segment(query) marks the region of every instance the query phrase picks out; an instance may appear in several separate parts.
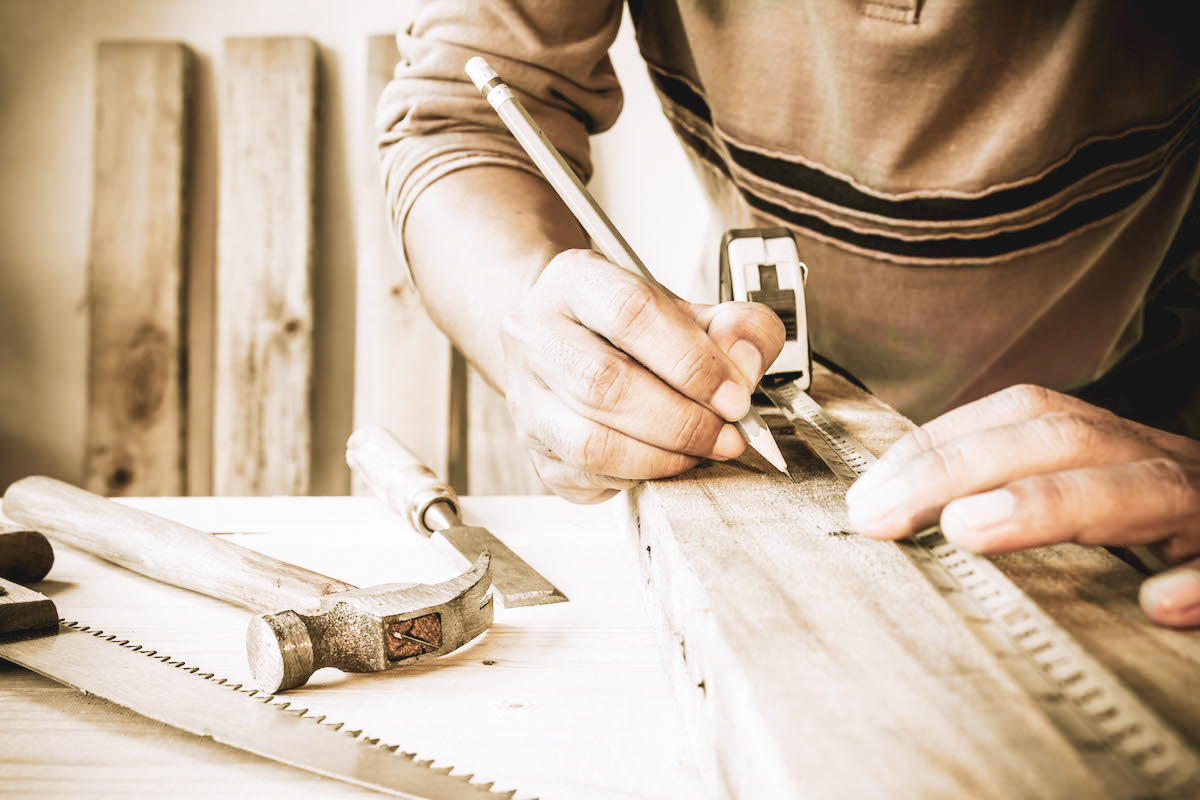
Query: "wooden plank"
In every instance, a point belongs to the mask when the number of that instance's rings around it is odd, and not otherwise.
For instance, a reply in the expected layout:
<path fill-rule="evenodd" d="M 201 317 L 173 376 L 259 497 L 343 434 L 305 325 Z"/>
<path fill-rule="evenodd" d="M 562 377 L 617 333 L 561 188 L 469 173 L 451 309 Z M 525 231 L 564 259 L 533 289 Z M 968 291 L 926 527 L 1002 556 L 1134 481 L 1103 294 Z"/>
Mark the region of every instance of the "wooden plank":
<path fill-rule="evenodd" d="M 181 43 L 101 42 L 97 51 L 93 197 L 90 245 L 88 308 L 89 332 L 85 485 L 93 492 L 110 495 L 177 495 L 186 492 L 186 447 L 185 289 L 187 281 L 189 83 L 193 56 Z"/>
<path fill-rule="evenodd" d="M 755 456 L 726 464 L 708 463 L 676 479 L 645 484 L 628 495 L 634 536 L 665 658 L 696 742 L 699 762 L 715 797 L 989 798 L 1109 796 L 1065 740 L 894 544 L 870 541 L 848 533 L 843 485 L 793 436 L 780 416 L 771 419 L 789 461 L 801 465 L 793 485 Z M 1104 551 L 1064 546 L 997 559 L 1004 570 L 1193 743 L 1200 742 L 1200 700 L 1193 689 L 1200 658 L 1200 633 L 1164 631 L 1148 623 L 1136 608 L 1137 574 Z M 824 371 L 818 375 L 813 397 L 877 455 L 909 427 L 903 417 Z"/>
<path fill-rule="evenodd" d="M 505 398 L 493 389 L 477 370 L 469 369 L 467 390 L 468 422 L 467 444 L 470 493 L 476 495 L 535 495 L 548 493 L 535 471 L 508 412 Z"/>
<path fill-rule="evenodd" d="M 449 341 L 429 318 L 412 283 L 407 279 L 391 233 L 382 191 L 373 115 L 379 97 L 392 75 L 399 56 L 393 34 L 368 37 L 366 106 L 369 113 L 362 151 L 363 185 L 371 189 L 359 207 L 356 328 L 355 427 L 378 423 L 396 435 L 425 463 L 444 476 L 449 464 L 447 447 L 451 350 Z M 355 494 L 368 494 L 356 481 Z"/>
<path fill-rule="evenodd" d="M 405 275 L 379 190 L 359 211 L 361 223 L 357 293 L 355 425 L 379 424 L 396 434 L 427 464 L 446 477 L 458 492 L 485 495 L 546 493 L 509 418 L 504 399 L 466 362 L 454 364 L 450 342 L 429 318 L 411 281 Z M 392 75 L 399 56 L 394 35 L 375 35 L 368 39 L 367 106 L 373 117 L 377 100 Z M 368 144 L 364 184 L 377 187 L 380 181 L 373 123 Z"/>
<path fill-rule="evenodd" d="M 311 457 L 312 290 L 318 73 L 316 44 L 306 37 L 232 38 L 225 41 L 220 113 L 220 174 L 217 268 L 217 312 L 214 419 L 214 494 L 222 495 L 305 494 L 309 488 Z"/>

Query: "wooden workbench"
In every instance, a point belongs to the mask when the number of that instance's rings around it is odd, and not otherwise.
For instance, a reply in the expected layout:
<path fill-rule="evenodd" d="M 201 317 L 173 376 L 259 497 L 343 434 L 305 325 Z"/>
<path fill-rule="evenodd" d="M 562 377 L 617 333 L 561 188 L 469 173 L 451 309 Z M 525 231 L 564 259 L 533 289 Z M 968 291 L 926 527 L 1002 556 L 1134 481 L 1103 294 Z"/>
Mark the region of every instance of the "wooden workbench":
<path fill-rule="evenodd" d="M 496 782 L 496 789 L 518 789 L 518 799 L 698 798 L 704 796 L 643 603 L 642 589 L 615 504 L 581 508 L 551 497 L 464 498 L 465 519 L 487 526 L 544 573 L 571 598 L 571 602 L 508 610 L 496 605 L 494 626 L 478 642 L 433 664 L 384 674 L 348 676 L 326 669 L 293 694 L 295 703 L 419 755 Z M 8 664 L 0 666 L 0 798 L 64 797 L 360 797 L 379 796 L 192 737 Z M 373 498 L 187 499 L 127 500 L 137 506 L 212 532 L 230 532 L 238 543 L 362 586 L 399 580 L 433 582 L 457 575 L 466 565 L 448 545 L 423 540 Z M 127 572 L 63 546 L 56 546 L 56 566 L 38 588 L 56 601 L 61 615 L 110 632 L 237 682 L 250 683 L 243 642 L 249 612 Z"/>

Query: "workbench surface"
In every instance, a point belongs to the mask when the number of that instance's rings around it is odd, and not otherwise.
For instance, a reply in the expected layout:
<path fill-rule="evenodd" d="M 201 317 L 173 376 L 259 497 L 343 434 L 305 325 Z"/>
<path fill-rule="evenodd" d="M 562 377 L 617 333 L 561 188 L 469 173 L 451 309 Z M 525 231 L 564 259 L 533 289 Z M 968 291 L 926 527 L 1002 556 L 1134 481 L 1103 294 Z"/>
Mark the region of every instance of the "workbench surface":
<path fill-rule="evenodd" d="M 579 507 L 551 497 L 463 498 L 465 521 L 486 526 L 565 592 L 571 602 L 513 609 L 496 606 L 494 625 L 480 640 L 435 662 L 385 673 L 352 676 L 325 669 L 287 699 L 366 735 L 495 783 L 498 790 L 517 789 L 517 798 L 586 800 L 590 798 L 700 798 L 704 793 L 644 607 L 643 589 L 618 504 Z M 0 661 L 0 796 L 7 798 L 88 797 L 365 797 L 379 795 L 258 758 L 172 729 Z M 123 501 L 209 532 L 227 533 L 237 543 L 362 587 L 389 582 L 436 582 L 452 577 L 468 566 L 439 536 L 426 541 L 373 498 L 170 498 Z M 56 543 L 56 563 L 47 579 L 33 587 L 54 599 L 62 617 L 111 633 L 222 677 L 250 685 L 243 638 L 250 611 L 156 582 Z"/>

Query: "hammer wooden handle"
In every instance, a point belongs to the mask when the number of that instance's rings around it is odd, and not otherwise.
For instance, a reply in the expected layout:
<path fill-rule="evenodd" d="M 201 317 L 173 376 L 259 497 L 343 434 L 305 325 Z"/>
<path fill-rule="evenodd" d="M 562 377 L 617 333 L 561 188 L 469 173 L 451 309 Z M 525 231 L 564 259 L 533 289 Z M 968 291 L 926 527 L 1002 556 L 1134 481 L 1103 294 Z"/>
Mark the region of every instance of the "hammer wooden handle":
<path fill-rule="evenodd" d="M 378 426 L 365 426 L 356 430 L 347 441 L 347 463 L 368 486 L 374 495 L 386 503 L 395 513 L 409 520 L 418 532 L 429 535 L 435 530 L 425 518 L 425 511 L 435 502 L 446 502 L 457 516 L 460 512 L 457 495 L 454 490 L 418 459 L 403 443 L 387 430 Z"/>
<path fill-rule="evenodd" d="M 3 500 L 3 513 L 13 520 L 44 532 L 47 536 L 149 577 L 261 612 L 277 611 L 281 609 L 316 610 L 323 595 L 356 587 L 266 556 L 213 535 L 107 499 L 55 479 L 37 476 L 20 480 L 8 487 Z"/>

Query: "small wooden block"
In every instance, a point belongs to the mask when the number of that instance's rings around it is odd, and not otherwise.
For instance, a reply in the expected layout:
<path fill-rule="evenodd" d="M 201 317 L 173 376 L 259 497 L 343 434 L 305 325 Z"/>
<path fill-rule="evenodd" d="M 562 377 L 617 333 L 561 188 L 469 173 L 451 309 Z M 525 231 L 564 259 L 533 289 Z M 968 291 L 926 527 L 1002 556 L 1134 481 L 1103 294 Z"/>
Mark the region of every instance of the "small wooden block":
<path fill-rule="evenodd" d="M 314 214 L 317 132 L 318 47 L 310 38 L 231 38 L 225 43 L 221 82 L 219 214 L 217 260 L 217 341 L 214 408 L 214 493 L 218 495 L 307 494 L 310 482 L 312 369 Z"/>
<path fill-rule="evenodd" d="M 797 465 L 794 485 L 752 453 L 739 462 L 707 463 L 675 479 L 645 483 L 629 493 L 637 554 L 647 580 L 649 605 L 679 701 L 696 739 L 698 760 L 713 797 L 998 798 L 1109 796 L 1076 752 L 935 589 L 893 543 L 872 541 L 849 532 L 842 484 L 790 431 L 784 420 L 767 416 L 789 462 Z M 1000 568 L 1192 743 L 1200 742 L 1200 701 L 1195 690 L 1200 641 L 1197 633 L 1157 629 L 1136 609 L 1137 574 L 1104 551 L 1065 546 L 998 558 Z M 818 370 L 812 396 L 877 456 L 911 426 L 903 417 L 834 375 Z"/>
<path fill-rule="evenodd" d="M 186 370 L 184 366 L 185 318 L 184 296 L 187 279 L 189 78 L 193 59 L 185 45 L 173 43 L 102 42 L 98 48 L 97 67 L 93 197 L 88 294 L 89 325 L 88 402 L 85 484 L 91 491 L 108 495 L 182 495 L 186 490 L 185 461 Z"/>

